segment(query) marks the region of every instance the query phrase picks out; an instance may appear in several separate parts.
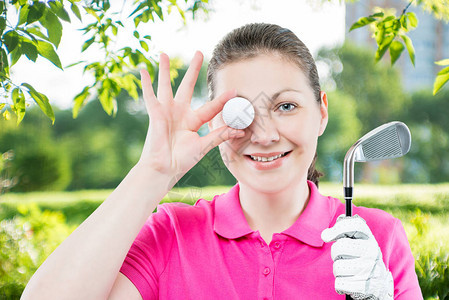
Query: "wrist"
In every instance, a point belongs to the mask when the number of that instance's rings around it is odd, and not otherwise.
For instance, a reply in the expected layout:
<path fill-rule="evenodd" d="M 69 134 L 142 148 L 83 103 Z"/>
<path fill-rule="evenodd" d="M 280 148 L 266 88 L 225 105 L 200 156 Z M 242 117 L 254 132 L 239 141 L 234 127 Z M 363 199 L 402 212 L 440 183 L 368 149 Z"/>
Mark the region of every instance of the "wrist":
<path fill-rule="evenodd" d="M 146 182 L 153 184 L 154 183 L 158 183 L 160 187 L 164 187 L 165 192 L 169 192 L 173 187 L 181 178 L 184 175 L 173 173 L 175 172 L 169 172 L 161 168 L 156 164 L 151 162 L 145 161 L 140 161 L 135 164 L 133 168 L 131 169 L 130 173 L 135 173 L 137 178 L 142 178 Z"/>

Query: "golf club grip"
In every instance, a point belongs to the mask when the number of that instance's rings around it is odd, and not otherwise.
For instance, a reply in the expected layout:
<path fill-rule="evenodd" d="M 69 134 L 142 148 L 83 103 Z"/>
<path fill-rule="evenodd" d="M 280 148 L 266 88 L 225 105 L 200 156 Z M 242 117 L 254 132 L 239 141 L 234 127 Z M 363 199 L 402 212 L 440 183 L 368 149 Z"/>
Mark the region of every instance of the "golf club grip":
<path fill-rule="evenodd" d="M 351 187 L 344 187 L 344 195 L 346 206 L 346 216 L 352 216 L 352 204 L 353 192 L 353 188 Z"/>

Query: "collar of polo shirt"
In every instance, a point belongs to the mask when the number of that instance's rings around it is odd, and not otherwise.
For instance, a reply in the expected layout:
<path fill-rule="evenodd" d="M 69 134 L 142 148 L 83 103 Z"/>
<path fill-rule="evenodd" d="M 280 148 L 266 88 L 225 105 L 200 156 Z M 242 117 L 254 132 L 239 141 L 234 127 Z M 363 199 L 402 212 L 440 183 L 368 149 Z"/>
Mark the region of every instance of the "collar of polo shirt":
<path fill-rule="evenodd" d="M 334 213 L 326 202 L 330 200 L 329 197 L 322 196 L 313 182 L 308 181 L 310 193 L 310 198 L 306 207 L 300 216 L 292 226 L 282 232 L 282 233 L 314 247 L 322 247 L 324 243 L 321 238 L 321 232 L 325 229 L 329 227 L 332 217 Z M 240 204 L 239 193 L 240 186 L 237 182 L 228 192 L 215 197 L 214 227 L 214 231 L 222 237 L 230 239 L 235 239 L 256 232 L 249 227 Z"/>

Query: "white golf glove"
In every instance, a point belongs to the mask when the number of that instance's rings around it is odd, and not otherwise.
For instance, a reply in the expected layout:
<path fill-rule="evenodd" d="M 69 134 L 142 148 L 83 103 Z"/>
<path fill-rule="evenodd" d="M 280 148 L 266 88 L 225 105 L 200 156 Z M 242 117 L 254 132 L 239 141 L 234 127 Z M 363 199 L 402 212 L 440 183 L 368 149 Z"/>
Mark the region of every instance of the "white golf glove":
<path fill-rule="evenodd" d="M 333 227 L 325 229 L 320 236 L 324 242 L 328 242 L 335 241 L 331 248 L 331 255 L 334 262 L 333 267 L 333 273 L 336 278 L 335 283 L 335 289 L 338 294 L 345 294 L 349 295 L 354 299 L 370 299 L 389 300 L 394 298 L 394 287 L 392 275 L 386 268 L 382 258 L 382 254 L 377 242 L 371 231 L 363 218 L 357 215 L 350 217 L 341 214 L 337 219 L 336 223 Z"/>

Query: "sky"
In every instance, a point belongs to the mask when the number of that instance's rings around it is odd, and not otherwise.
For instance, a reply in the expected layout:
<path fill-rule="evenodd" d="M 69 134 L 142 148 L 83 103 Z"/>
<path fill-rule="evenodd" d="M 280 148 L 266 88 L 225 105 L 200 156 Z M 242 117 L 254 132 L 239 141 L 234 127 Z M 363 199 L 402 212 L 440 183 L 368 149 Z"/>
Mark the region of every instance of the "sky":
<path fill-rule="evenodd" d="M 209 13 L 209 18 L 201 17 L 194 21 L 189 19 L 184 27 L 178 12 L 174 12 L 167 16 L 163 23 L 158 18 L 155 23 L 142 25 L 141 34 L 151 34 L 150 52 L 157 59 L 159 53 L 163 52 L 172 57 L 179 56 L 188 64 L 197 50 L 202 51 L 205 64 L 209 60 L 214 47 L 224 35 L 233 29 L 248 23 L 257 22 L 274 23 L 292 30 L 308 47 L 314 56 L 321 47 L 330 47 L 343 43 L 345 31 L 345 20 L 344 1 L 335 1 L 329 2 L 322 0 L 280 0 L 276 1 L 260 0 L 209 0 L 214 10 Z M 22 57 L 12 69 L 12 80 L 19 83 L 26 82 L 32 85 L 39 91 L 47 95 L 52 105 L 64 109 L 72 107 L 72 101 L 75 95 L 79 93 L 85 85 L 93 83 L 93 78 L 88 74 L 83 75 L 81 66 L 66 68 L 62 71 L 43 58 L 39 57 L 36 63 L 30 62 L 26 57 Z M 72 16 L 72 23 L 64 23 L 63 36 L 59 47 L 57 51 L 64 67 L 76 62 L 84 59 L 94 60 L 99 53 L 95 48 L 91 48 L 81 54 L 82 41 L 87 40 L 78 29 L 84 26 Z M 120 33 L 116 47 L 128 46 L 126 38 L 120 39 Z M 133 0 L 124 0 L 124 7 L 131 9 Z M 110 1 L 116 5 L 123 1 Z M 84 16 L 84 20 L 88 20 L 89 16 Z M 318 65 L 319 74 L 322 71 Z"/>

